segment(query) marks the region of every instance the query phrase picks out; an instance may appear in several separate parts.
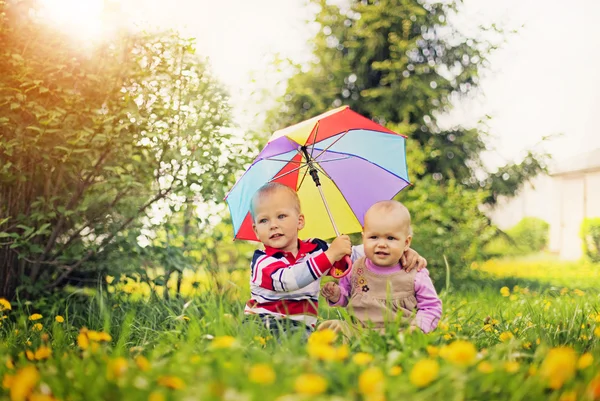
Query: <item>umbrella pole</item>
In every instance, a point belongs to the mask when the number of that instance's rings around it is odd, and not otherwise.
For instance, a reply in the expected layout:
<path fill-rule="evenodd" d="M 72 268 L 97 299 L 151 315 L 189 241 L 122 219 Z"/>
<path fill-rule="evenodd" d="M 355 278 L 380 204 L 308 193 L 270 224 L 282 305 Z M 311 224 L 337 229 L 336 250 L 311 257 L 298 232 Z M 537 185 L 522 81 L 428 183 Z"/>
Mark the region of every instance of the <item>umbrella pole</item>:
<path fill-rule="evenodd" d="M 326 210 L 331 222 L 337 238 L 341 235 L 336 225 L 323 192 L 322 187 L 319 182 L 317 186 L 318 189 L 324 204 Z"/>
<path fill-rule="evenodd" d="M 305 146 L 302 146 L 301 149 L 305 158 L 307 162 L 307 166 L 310 174 L 318 189 L 324 205 L 336 235 L 336 237 L 340 237 L 340 233 L 336 225 L 332 214 L 325 197 L 320 181 L 316 167 L 313 165 L 313 161 L 309 155 Z M 343 277 L 349 274 L 352 268 L 352 262 L 350 256 L 347 255 L 343 258 L 347 266 L 346 270 L 339 270 L 334 267 L 332 267 L 330 272 L 331 276 L 338 279 Z"/>
<path fill-rule="evenodd" d="M 326 210 L 336 235 L 338 237 L 340 233 L 336 225 L 332 214 L 325 197 L 319 178 L 317 169 L 314 167 L 312 158 L 309 155 L 305 146 L 302 146 L 301 149 L 306 160 L 309 172 L 318 189 Z"/>

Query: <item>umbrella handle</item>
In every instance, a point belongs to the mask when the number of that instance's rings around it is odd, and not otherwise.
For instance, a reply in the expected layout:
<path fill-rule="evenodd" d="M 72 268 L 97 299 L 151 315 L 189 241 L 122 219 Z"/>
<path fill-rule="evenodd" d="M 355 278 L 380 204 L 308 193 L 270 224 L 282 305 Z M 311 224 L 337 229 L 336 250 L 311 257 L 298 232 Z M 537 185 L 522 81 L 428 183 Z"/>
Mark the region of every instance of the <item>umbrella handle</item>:
<path fill-rule="evenodd" d="M 331 276 L 338 279 L 344 277 L 349 274 L 352 268 L 352 263 L 351 258 L 347 255 L 343 258 L 347 265 L 347 268 L 339 273 L 337 273 L 338 270 L 333 267 L 331 268 L 330 273 Z"/>

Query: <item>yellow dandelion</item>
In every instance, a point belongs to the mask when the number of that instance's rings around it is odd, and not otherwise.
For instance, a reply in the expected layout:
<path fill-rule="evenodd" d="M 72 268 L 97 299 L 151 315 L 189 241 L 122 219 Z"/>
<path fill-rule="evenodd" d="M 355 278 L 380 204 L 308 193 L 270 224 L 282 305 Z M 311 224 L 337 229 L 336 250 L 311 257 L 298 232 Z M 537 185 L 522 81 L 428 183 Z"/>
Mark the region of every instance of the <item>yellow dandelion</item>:
<path fill-rule="evenodd" d="M 275 382 L 276 378 L 276 374 L 270 365 L 262 363 L 253 365 L 250 369 L 248 377 L 250 381 L 259 384 L 269 385 Z"/>
<path fill-rule="evenodd" d="M 326 391 L 328 385 L 326 380 L 321 376 L 317 374 L 310 373 L 300 375 L 296 378 L 294 387 L 296 392 L 300 394 L 313 395 L 317 395 L 322 393 Z"/>
<path fill-rule="evenodd" d="M 524 348 L 522 349 L 530 350 L 532 345 L 531 342 L 527 342 L 523 343 L 522 347 Z"/>
<path fill-rule="evenodd" d="M 518 362 L 514 361 L 509 361 L 504 363 L 504 370 L 509 373 L 515 373 L 519 371 L 520 365 Z"/>
<path fill-rule="evenodd" d="M 10 388 L 10 397 L 11 401 L 24 401 L 31 393 L 33 389 L 40 379 L 40 375 L 35 366 L 29 365 L 19 370 L 12 380 Z"/>
<path fill-rule="evenodd" d="M 493 326 L 490 324 L 486 324 L 483 326 L 483 330 L 486 332 L 492 332 L 493 330 Z"/>
<path fill-rule="evenodd" d="M 456 365 L 461 366 L 468 366 L 472 365 L 475 361 L 477 355 L 477 351 L 474 345 L 467 341 L 462 340 L 458 340 L 445 347 L 443 355 L 440 354 L 443 358 Z"/>
<path fill-rule="evenodd" d="M 46 346 L 40 346 L 35 352 L 34 356 L 36 360 L 41 360 L 48 359 L 52 354 L 52 349 Z"/>
<path fill-rule="evenodd" d="M 2 387 L 7 390 L 10 389 L 13 383 L 14 379 L 14 375 L 6 374 L 3 377 L 2 383 Z"/>
<path fill-rule="evenodd" d="M 482 373 L 487 374 L 492 373 L 494 370 L 493 366 L 490 362 L 486 361 L 481 361 L 477 366 L 477 370 Z"/>
<path fill-rule="evenodd" d="M 10 302 L 4 298 L 0 298 L 0 311 L 8 310 L 12 310 L 12 308 Z"/>
<path fill-rule="evenodd" d="M 507 342 L 511 340 L 514 336 L 512 332 L 507 331 L 502 333 L 499 336 L 500 341 L 505 342 Z"/>
<path fill-rule="evenodd" d="M 26 356 L 29 361 L 33 361 L 35 360 L 35 356 L 34 352 L 30 350 L 26 350 L 25 352 Z"/>
<path fill-rule="evenodd" d="M 36 313 L 29 316 L 29 318 L 30 321 L 35 321 L 41 319 L 42 319 L 43 316 L 40 314 Z"/>
<path fill-rule="evenodd" d="M 230 348 L 234 346 L 236 342 L 235 338 L 231 336 L 217 336 L 212 340 L 211 347 L 214 349 L 226 349 Z"/>
<path fill-rule="evenodd" d="M 94 331 L 87 331 L 86 334 L 89 340 L 99 342 L 108 342 L 112 340 L 112 338 L 109 333 Z"/>
<path fill-rule="evenodd" d="M 116 379 L 124 375 L 127 370 L 128 366 L 127 360 L 121 356 L 117 358 L 109 361 L 107 367 L 107 379 Z"/>
<path fill-rule="evenodd" d="M 500 289 L 500 290 L 501 295 L 504 297 L 509 297 L 510 295 L 510 289 L 507 287 L 505 286 Z"/>
<path fill-rule="evenodd" d="M 64 321 L 64 317 L 60 316 L 62 315 L 58 315 L 55 317 L 55 321 L 58 323 L 63 323 Z"/>
<path fill-rule="evenodd" d="M 561 395 L 558 401 L 577 401 L 577 393 L 574 391 L 567 391 L 562 394 Z"/>
<path fill-rule="evenodd" d="M 373 361 L 373 359 L 374 359 L 372 355 L 364 352 L 360 352 L 356 354 L 352 357 L 352 362 L 357 365 L 360 366 L 366 365 Z"/>
<path fill-rule="evenodd" d="M 389 375 L 392 376 L 399 376 L 403 371 L 402 367 L 397 365 L 392 367 L 391 367 L 389 371 Z"/>
<path fill-rule="evenodd" d="M 598 374 L 592 380 L 589 384 L 588 386 L 587 393 L 589 399 L 594 400 L 600 400 L 600 374 Z"/>
<path fill-rule="evenodd" d="M 428 355 L 432 358 L 434 358 L 438 356 L 440 351 L 441 350 L 437 347 L 428 345 L 426 348 Z"/>
<path fill-rule="evenodd" d="M 427 386 L 437 378 L 439 373 L 439 365 L 437 361 L 430 359 L 424 359 L 417 362 L 413 367 L 410 373 L 409 378 L 412 384 L 420 388 Z"/>
<path fill-rule="evenodd" d="M 556 390 L 562 388 L 565 382 L 566 382 L 574 376 L 577 363 L 576 353 L 571 347 L 557 347 L 550 350 L 546 356 L 540 368 L 540 373 L 542 377 L 546 378 L 549 388 Z"/>
<path fill-rule="evenodd" d="M 335 352 L 336 354 L 335 348 L 331 345 L 323 343 L 313 342 L 307 344 L 307 351 L 309 356 L 314 359 L 321 360 L 330 361 L 335 359 Z"/>
<path fill-rule="evenodd" d="M 324 330 L 319 330 L 312 333 L 309 338 L 308 341 L 309 344 L 313 344 L 317 343 L 322 344 L 332 344 L 337 338 L 336 332 L 330 329 L 322 329 Z"/>
<path fill-rule="evenodd" d="M 577 289 L 576 289 L 573 291 L 577 296 L 581 297 L 585 295 L 585 292 L 581 290 Z"/>
<path fill-rule="evenodd" d="M 594 335 L 597 337 L 600 337 L 600 326 L 598 327 L 596 327 L 594 331 Z"/>
<path fill-rule="evenodd" d="M 138 368 L 143 371 L 147 371 L 150 369 L 151 365 L 147 358 L 146 358 L 142 355 L 140 355 L 136 357 L 135 362 Z"/>
<path fill-rule="evenodd" d="M 255 342 L 256 340 L 260 345 L 265 346 L 267 341 L 266 340 L 264 337 L 259 336 L 255 336 L 254 338 Z"/>
<path fill-rule="evenodd" d="M 161 392 L 157 391 L 153 391 L 149 396 L 148 401 L 165 401 L 166 399 L 166 397 Z"/>
<path fill-rule="evenodd" d="M 342 361 L 346 360 L 349 356 L 350 352 L 349 346 L 346 344 L 342 344 L 342 345 L 336 348 L 335 351 L 335 356 L 334 361 Z"/>
<path fill-rule="evenodd" d="M 380 368 L 376 367 L 370 367 L 360 374 L 358 384 L 360 393 L 367 396 L 374 394 L 379 394 L 383 393 L 385 381 L 385 377 L 383 373 Z"/>
<path fill-rule="evenodd" d="M 84 350 L 88 349 L 89 345 L 89 341 L 87 336 L 85 332 L 80 332 L 77 338 L 77 343 L 80 348 Z"/>
<path fill-rule="evenodd" d="M 165 387 L 176 390 L 183 389 L 185 386 L 185 382 L 184 384 L 183 380 L 178 377 L 174 376 L 162 376 L 158 378 L 158 384 Z"/>
<path fill-rule="evenodd" d="M 41 331 L 43 329 L 43 325 L 41 323 L 37 323 L 33 325 L 32 328 L 33 331 Z"/>
<path fill-rule="evenodd" d="M 5 364 L 5 365 L 8 369 L 12 369 L 11 370 L 15 368 L 13 361 L 11 358 L 8 358 Z"/>
<path fill-rule="evenodd" d="M 513 294 L 512 293 L 509 297 L 509 300 L 512 301 L 516 301 L 518 299 L 517 295 Z"/>
<path fill-rule="evenodd" d="M 594 359 L 591 353 L 583 353 L 578 360 L 577 365 L 577 369 L 581 370 L 585 369 L 592 365 Z"/>

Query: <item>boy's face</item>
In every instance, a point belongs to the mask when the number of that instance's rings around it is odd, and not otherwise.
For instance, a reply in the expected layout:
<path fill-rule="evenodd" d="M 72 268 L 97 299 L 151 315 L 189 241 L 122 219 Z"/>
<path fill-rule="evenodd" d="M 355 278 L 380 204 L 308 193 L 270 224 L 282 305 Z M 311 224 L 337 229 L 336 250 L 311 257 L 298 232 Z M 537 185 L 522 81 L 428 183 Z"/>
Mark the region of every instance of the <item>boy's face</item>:
<path fill-rule="evenodd" d="M 363 232 L 363 242 L 366 257 L 372 261 L 375 265 L 386 267 L 392 266 L 398 263 L 404 252 L 410 245 L 412 237 L 409 233 L 409 229 L 408 220 L 398 213 L 381 211 L 369 211 L 365 217 L 365 224 Z"/>
<path fill-rule="evenodd" d="M 290 193 L 284 190 L 278 190 L 274 192 L 263 196 L 256 202 L 254 209 L 254 219 L 253 230 L 260 241 L 265 245 L 285 251 L 295 253 L 298 249 L 298 231 L 304 227 L 304 216 L 298 210 L 295 199 Z"/>

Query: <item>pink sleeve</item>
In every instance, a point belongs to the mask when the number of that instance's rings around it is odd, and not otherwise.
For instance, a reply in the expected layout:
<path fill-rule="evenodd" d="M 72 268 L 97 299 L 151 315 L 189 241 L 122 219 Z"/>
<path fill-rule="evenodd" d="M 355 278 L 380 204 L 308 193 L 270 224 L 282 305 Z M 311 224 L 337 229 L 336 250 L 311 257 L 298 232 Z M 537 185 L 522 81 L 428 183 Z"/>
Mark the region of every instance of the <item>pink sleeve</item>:
<path fill-rule="evenodd" d="M 340 279 L 339 284 L 340 289 L 341 293 L 340 299 L 336 303 L 328 302 L 330 306 L 335 307 L 342 307 L 347 306 L 349 298 L 349 294 L 351 293 L 351 283 L 350 276 L 353 274 L 351 273 Z"/>
<path fill-rule="evenodd" d="M 424 268 L 416 273 L 415 280 L 415 294 L 417 305 L 416 323 L 420 329 L 421 328 L 424 333 L 428 333 L 436 328 L 442 313 L 442 303 L 437 294 L 429 275 L 428 269 Z"/>

